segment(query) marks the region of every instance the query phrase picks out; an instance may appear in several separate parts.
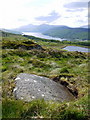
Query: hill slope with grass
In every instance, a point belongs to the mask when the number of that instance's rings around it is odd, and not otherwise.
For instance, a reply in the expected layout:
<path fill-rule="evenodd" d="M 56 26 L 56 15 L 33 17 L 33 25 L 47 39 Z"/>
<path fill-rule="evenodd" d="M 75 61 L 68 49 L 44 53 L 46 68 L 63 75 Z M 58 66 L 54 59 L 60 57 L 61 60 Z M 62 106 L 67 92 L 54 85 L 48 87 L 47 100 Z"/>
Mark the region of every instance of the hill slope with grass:
<path fill-rule="evenodd" d="M 89 55 L 88 53 L 76 52 L 68 52 L 61 49 L 63 47 L 67 45 L 69 43 L 63 42 L 65 43 L 58 41 L 52 41 L 33 37 L 33 39 L 30 39 L 30 36 L 24 36 L 20 35 L 10 34 L 10 36 L 8 35 L 4 35 L 2 39 L 2 90 L 3 88 L 2 97 L 2 117 L 5 118 L 23 118 L 21 119 L 30 118 L 49 118 L 61 120 L 68 120 L 72 119 L 74 120 L 78 120 L 82 119 L 83 120 L 87 120 L 88 118 L 88 84 L 89 70 L 87 69 L 89 61 Z M 61 81 L 68 84 L 67 88 L 73 91 L 73 86 L 78 90 L 78 94 L 77 98 L 73 101 L 66 102 L 62 103 L 50 101 L 40 100 L 35 100 L 30 102 L 26 102 L 22 100 L 16 100 L 13 94 L 13 91 L 15 87 L 15 80 L 16 76 L 20 73 L 25 73 L 38 75 L 40 76 L 44 76 L 53 80 L 61 84 Z M 38 47 L 28 49 L 28 46 L 40 46 L 39 50 Z M 23 44 L 26 47 L 22 47 Z"/>
<path fill-rule="evenodd" d="M 90 29 L 81 27 L 79 28 L 72 28 L 67 26 L 61 25 L 50 25 L 46 24 L 36 25 L 29 24 L 29 25 L 22 26 L 18 28 L 12 30 L 15 30 L 13 31 L 28 32 L 39 32 L 45 35 L 49 35 L 49 36 L 62 38 L 70 40 L 74 40 L 72 39 L 76 40 L 74 39 L 86 40 L 90 39 L 90 37 L 88 37 L 88 31 L 90 34 Z"/>
<path fill-rule="evenodd" d="M 90 30 L 89 30 L 86 28 L 77 28 L 63 27 L 54 27 L 56 28 L 49 29 L 49 30 L 44 32 L 43 34 L 48 35 L 54 37 L 58 37 L 64 39 L 62 38 L 67 39 L 73 40 L 74 38 L 74 40 L 77 39 L 84 40 L 88 40 L 88 32 L 90 32 Z"/>

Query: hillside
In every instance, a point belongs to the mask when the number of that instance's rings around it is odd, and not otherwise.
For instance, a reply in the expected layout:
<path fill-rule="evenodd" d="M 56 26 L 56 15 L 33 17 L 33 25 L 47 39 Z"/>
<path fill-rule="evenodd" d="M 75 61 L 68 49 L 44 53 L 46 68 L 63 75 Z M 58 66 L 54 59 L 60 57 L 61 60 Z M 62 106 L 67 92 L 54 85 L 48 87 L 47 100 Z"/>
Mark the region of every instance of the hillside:
<path fill-rule="evenodd" d="M 14 34 L 21 34 L 23 33 L 18 31 L 6 29 L 1 28 L 3 29 L 0 29 L 0 31 L 6 32 Z"/>
<path fill-rule="evenodd" d="M 34 25 L 30 24 L 28 25 L 22 26 L 18 28 L 14 29 L 15 31 L 26 32 L 41 32 L 41 33 L 46 31 L 54 27 L 53 25 L 44 24 L 38 25 Z"/>
<path fill-rule="evenodd" d="M 89 55 L 88 53 L 76 52 L 68 52 L 61 49 L 63 47 L 71 43 L 64 42 L 41 39 L 33 37 L 33 41 L 30 37 L 26 36 L 11 34 L 10 33 L 6 35 L 5 34 L 7 33 L 2 33 L 4 34 L 2 41 L 2 90 L 3 88 L 2 95 L 2 117 L 5 118 L 23 118 L 21 119 L 29 118 L 27 119 L 34 118 L 48 118 L 62 120 L 68 120 L 72 119 L 74 120 L 78 120 L 82 119 L 83 120 L 87 120 L 88 118 L 88 93 L 87 95 L 88 89 L 88 83 L 89 71 L 87 68 L 89 60 Z M 15 96 L 13 95 L 13 91 L 15 87 L 15 79 L 19 73 L 33 74 L 36 75 L 43 77 L 43 76 L 48 78 L 51 79 L 59 84 L 63 84 L 64 82 L 65 89 L 69 90 L 75 97 L 75 100 L 67 102 L 63 102 L 45 101 L 44 99 L 34 100 L 30 102 L 26 102 L 22 100 L 15 99 Z M 78 92 L 78 94 L 75 94 L 76 89 Z M 39 45 L 39 50 L 38 48 Z"/>
<path fill-rule="evenodd" d="M 63 39 L 64 38 L 65 38 L 72 41 L 74 38 L 74 40 L 77 39 L 84 40 L 88 40 L 88 29 L 84 28 L 77 28 L 63 27 L 57 27 L 53 28 L 43 33 L 43 34 L 48 35 L 54 37 L 58 37 Z M 90 32 L 90 31 L 89 30 L 89 32 Z"/>
<path fill-rule="evenodd" d="M 71 28 L 67 26 L 61 25 L 50 25 L 46 24 L 36 25 L 29 24 L 29 25 L 22 26 L 18 28 L 12 30 L 15 30 L 13 31 L 28 32 L 40 32 L 40 33 L 54 37 L 57 37 L 67 39 L 72 41 L 73 40 L 77 39 L 84 40 L 88 40 L 88 32 L 90 32 L 90 30 L 87 29 L 89 28 L 82 28 L 84 27 L 80 28 L 82 27 L 78 28 Z"/>

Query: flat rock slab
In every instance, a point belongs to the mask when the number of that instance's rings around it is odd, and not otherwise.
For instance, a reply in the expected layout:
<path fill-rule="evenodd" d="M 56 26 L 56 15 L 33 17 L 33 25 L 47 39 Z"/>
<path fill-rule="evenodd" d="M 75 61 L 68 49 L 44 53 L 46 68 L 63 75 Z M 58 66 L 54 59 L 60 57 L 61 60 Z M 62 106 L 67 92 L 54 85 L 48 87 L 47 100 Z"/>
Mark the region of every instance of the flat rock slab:
<path fill-rule="evenodd" d="M 63 86 L 55 82 L 48 78 L 35 75 L 32 74 L 20 73 L 15 80 L 16 86 L 14 89 L 14 91 L 13 91 L 16 98 L 17 99 L 21 99 L 25 101 L 31 101 L 35 99 L 41 99 L 48 100 L 59 101 L 63 102 L 64 101 L 68 101 L 74 99 L 73 95 Z"/>

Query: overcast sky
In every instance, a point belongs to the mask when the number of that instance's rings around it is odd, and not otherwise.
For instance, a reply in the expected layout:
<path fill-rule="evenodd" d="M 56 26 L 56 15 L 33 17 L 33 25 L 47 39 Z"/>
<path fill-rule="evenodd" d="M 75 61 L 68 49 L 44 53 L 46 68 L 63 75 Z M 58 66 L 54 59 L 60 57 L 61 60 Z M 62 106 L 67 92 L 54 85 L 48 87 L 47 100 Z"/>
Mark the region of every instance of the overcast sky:
<path fill-rule="evenodd" d="M 0 0 L 0 9 L 1 15 L 0 24 L 0 28 L 16 28 L 24 25 L 31 24 L 42 24 L 65 25 L 72 27 L 77 27 L 85 25 L 89 24 L 88 23 L 88 1 L 90 0 Z"/>

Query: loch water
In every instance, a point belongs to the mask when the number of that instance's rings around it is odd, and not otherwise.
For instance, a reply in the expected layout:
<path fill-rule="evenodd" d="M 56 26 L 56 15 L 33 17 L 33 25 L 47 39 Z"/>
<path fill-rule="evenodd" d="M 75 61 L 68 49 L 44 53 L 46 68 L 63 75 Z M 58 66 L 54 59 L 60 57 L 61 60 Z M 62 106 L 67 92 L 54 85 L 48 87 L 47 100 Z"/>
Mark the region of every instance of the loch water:
<path fill-rule="evenodd" d="M 85 52 L 90 52 L 90 48 L 87 48 L 75 46 L 65 46 L 67 47 L 63 48 L 64 50 L 71 51 L 72 51 Z"/>

